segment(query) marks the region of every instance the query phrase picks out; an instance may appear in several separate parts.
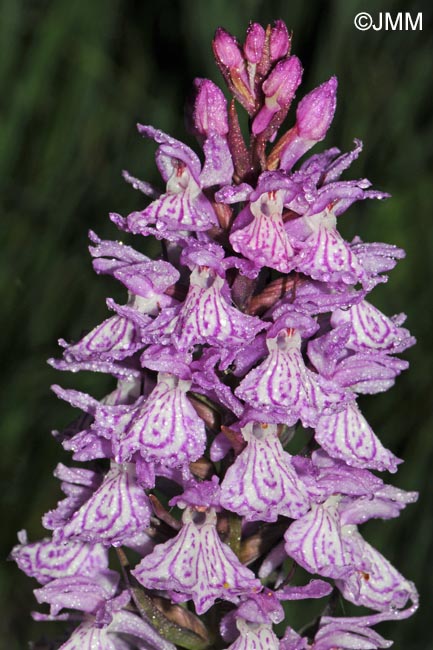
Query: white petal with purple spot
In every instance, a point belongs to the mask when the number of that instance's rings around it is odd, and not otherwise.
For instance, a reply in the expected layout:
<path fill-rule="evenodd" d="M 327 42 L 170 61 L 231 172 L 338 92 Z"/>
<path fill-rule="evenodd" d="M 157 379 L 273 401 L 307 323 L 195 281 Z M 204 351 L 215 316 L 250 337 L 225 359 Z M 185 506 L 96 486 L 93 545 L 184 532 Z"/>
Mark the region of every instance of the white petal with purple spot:
<path fill-rule="evenodd" d="M 357 530 L 356 526 L 349 525 L 342 528 L 342 537 L 346 559 L 355 569 L 349 576 L 337 581 L 337 585 L 345 599 L 352 603 L 380 611 L 403 608 L 409 599 L 417 601 L 417 594 L 414 584 L 403 577 L 382 554 L 365 541 Z"/>

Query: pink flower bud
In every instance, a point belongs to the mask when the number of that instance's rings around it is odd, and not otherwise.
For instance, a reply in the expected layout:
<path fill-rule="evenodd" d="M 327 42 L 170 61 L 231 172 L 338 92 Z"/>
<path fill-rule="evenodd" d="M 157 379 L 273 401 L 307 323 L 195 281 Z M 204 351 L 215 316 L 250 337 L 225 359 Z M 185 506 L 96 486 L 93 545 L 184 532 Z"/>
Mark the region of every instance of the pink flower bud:
<path fill-rule="evenodd" d="M 196 131 L 201 135 L 207 136 L 212 132 L 224 135 L 228 133 L 227 103 L 223 93 L 212 81 L 205 79 L 195 79 L 195 85 L 197 93 L 194 105 L 193 120 Z"/>
<path fill-rule="evenodd" d="M 221 64 L 230 68 L 237 67 L 235 68 L 242 67 L 244 62 L 241 50 L 235 37 L 222 28 L 220 26 L 216 31 L 213 43 L 215 56 Z"/>
<path fill-rule="evenodd" d="M 275 114 L 283 110 L 287 111 L 298 87 L 301 81 L 302 73 L 302 67 L 299 60 L 295 55 L 289 58 L 278 62 L 269 76 L 263 83 L 262 88 L 265 98 L 265 103 L 260 110 L 253 121 L 252 130 L 255 136 L 267 128 Z"/>
<path fill-rule="evenodd" d="M 335 112 L 336 104 L 336 99 L 337 81 L 336 77 L 331 77 L 328 81 L 322 84 L 313 90 L 302 99 L 297 108 L 297 130 L 300 137 L 317 142 L 323 140 L 332 121 Z"/>
<path fill-rule="evenodd" d="M 271 31 L 270 42 L 270 55 L 271 61 L 275 61 L 284 57 L 290 52 L 290 37 L 285 23 L 281 20 L 276 20 Z"/>
<path fill-rule="evenodd" d="M 266 35 L 263 27 L 257 23 L 251 23 L 248 29 L 244 45 L 244 53 L 247 60 L 253 64 L 257 64 L 261 59 Z"/>
<path fill-rule="evenodd" d="M 289 105 L 294 96 L 296 90 L 300 83 L 302 74 L 302 67 L 299 59 L 294 55 L 289 58 L 279 62 L 277 64 L 269 76 L 262 85 L 262 89 L 267 99 L 270 99 L 281 107 Z"/>

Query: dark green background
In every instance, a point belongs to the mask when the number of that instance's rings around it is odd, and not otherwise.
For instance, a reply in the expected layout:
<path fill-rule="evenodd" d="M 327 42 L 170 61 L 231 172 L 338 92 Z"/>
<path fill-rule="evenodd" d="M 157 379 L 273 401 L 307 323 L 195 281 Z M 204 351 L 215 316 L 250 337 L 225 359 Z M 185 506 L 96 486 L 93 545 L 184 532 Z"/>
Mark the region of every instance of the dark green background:
<path fill-rule="evenodd" d="M 0 281 L 3 312 L 0 469 L 2 509 L 2 559 L 8 555 L 18 529 L 26 527 L 32 539 L 42 536 L 40 517 L 59 498 L 58 484 L 50 475 L 58 460 L 69 460 L 49 434 L 51 429 L 64 426 L 73 415 L 72 409 L 55 399 L 48 387 L 54 382 L 104 395 L 111 382 L 102 376 L 62 375 L 47 367 L 45 358 L 58 355 L 57 338 L 73 339 L 106 315 L 104 299 L 108 294 L 122 299 L 123 294 L 115 282 L 93 275 L 85 241 L 90 227 L 103 236 L 117 238 L 117 231 L 107 218 L 108 211 L 128 212 L 145 204 L 139 195 L 123 183 L 119 171 L 125 167 L 142 178 L 156 181 L 152 146 L 135 134 L 135 121 L 149 122 L 183 139 L 183 106 L 194 76 L 206 76 L 220 83 L 219 75 L 212 61 L 210 41 L 216 26 L 222 25 L 241 37 L 250 19 L 266 22 L 282 17 L 294 31 L 294 51 L 303 61 L 305 74 L 299 97 L 334 73 L 340 79 L 337 117 L 324 145 L 350 149 L 354 136 L 365 140 L 364 154 L 351 171 L 351 177 L 368 176 L 376 187 L 393 193 L 390 201 L 356 205 L 340 220 L 347 238 L 358 232 L 364 240 L 393 242 L 407 249 L 407 257 L 392 274 L 389 284 L 376 289 L 371 299 L 387 313 L 407 312 L 408 324 L 420 343 L 406 354 L 412 366 L 389 393 L 362 400 L 364 409 L 383 442 L 406 461 L 393 481 L 401 487 L 420 490 L 422 498 L 396 521 L 374 523 L 365 533 L 420 589 L 424 608 L 411 620 L 381 628 L 395 639 L 396 650 L 431 649 L 431 619 L 433 495 L 431 485 L 433 454 L 431 334 L 432 257 L 433 45 L 433 14 L 430 2 L 343 0 L 328 2 L 297 0 L 160 0 L 154 3 L 126 0 L 4 0 L 0 2 L 0 166 L 3 245 Z M 31 590 L 36 586 L 11 564 L 1 563 L 0 648 L 20 649 L 51 627 L 32 623 L 28 612 L 35 607 Z M 423 32 L 358 32 L 352 24 L 358 11 L 423 12 Z"/>

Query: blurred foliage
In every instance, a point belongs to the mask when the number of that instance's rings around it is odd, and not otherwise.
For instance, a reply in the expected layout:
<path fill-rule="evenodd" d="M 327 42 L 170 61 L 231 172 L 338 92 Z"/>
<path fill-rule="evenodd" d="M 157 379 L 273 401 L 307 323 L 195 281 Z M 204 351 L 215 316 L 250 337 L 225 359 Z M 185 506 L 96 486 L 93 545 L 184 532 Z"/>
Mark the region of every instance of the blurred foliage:
<path fill-rule="evenodd" d="M 301 57 L 305 70 L 302 94 L 335 73 L 340 80 L 337 117 L 325 145 L 349 149 L 355 136 L 365 140 L 365 150 L 350 175 L 370 177 L 376 186 L 393 194 L 392 200 L 354 206 L 341 220 L 347 238 L 358 232 L 364 240 L 392 242 L 407 249 L 407 258 L 392 274 L 390 283 L 375 290 L 373 301 L 388 314 L 406 310 L 409 324 L 420 343 L 406 354 L 412 366 L 390 393 L 365 400 L 365 410 L 379 436 L 405 461 L 394 483 L 421 492 L 420 502 L 403 513 L 399 520 L 369 525 L 368 536 L 419 587 L 425 607 L 412 620 L 381 629 L 395 640 L 395 650 L 431 648 L 427 602 L 432 591 L 433 503 L 430 474 L 433 461 L 431 293 L 433 251 L 431 190 L 433 138 L 432 99 L 433 12 L 431 2 L 336 0 L 327 2 L 298 0 L 161 0 L 153 4 L 132 0 L 0 0 L 0 101 L 1 111 L 0 152 L 3 242 L 0 283 L 4 319 L 1 338 L 4 382 L 0 396 L 2 419 L 2 449 L 0 458 L 2 513 L 2 558 L 6 558 L 20 528 L 26 527 L 32 540 L 43 535 L 40 515 L 55 504 L 60 492 L 51 472 L 57 461 L 68 459 L 48 432 L 72 419 L 71 409 L 51 396 L 48 386 L 54 382 L 103 395 L 111 381 L 101 376 L 61 376 L 46 365 L 46 358 L 58 355 L 57 338 L 73 339 L 106 316 L 105 296 L 123 297 L 115 283 L 93 275 L 86 250 L 87 229 L 92 228 L 101 236 L 116 237 L 118 233 L 106 217 L 109 210 L 124 214 L 143 205 L 142 198 L 122 181 L 119 171 L 125 167 L 144 179 L 159 182 L 153 163 L 153 147 L 135 135 L 135 121 L 154 124 L 184 139 L 183 106 L 194 76 L 206 76 L 220 83 L 211 55 L 210 39 L 219 24 L 241 37 L 250 19 L 268 22 L 282 17 L 294 31 L 294 51 Z M 2 564 L 0 579 L 0 646 L 11 650 L 26 647 L 27 641 L 60 627 L 32 623 L 28 612 L 35 608 L 30 582 L 13 564 Z M 423 32 L 359 32 L 352 21 L 358 11 L 423 12 Z M 144 251 L 147 243 L 135 242 Z"/>

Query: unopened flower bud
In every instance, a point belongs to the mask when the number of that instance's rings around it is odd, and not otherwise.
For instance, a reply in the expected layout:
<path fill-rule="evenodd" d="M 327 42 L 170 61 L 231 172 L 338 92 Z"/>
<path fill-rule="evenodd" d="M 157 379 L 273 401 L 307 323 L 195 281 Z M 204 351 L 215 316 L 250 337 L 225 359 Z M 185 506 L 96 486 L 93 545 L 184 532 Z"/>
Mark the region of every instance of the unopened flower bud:
<path fill-rule="evenodd" d="M 255 118 L 252 127 L 253 132 L 255 135 L 262 132 L 269 124 L 274 114 L 283 109 L 287 111 L 295 94 L 297 88 L 301 82 L 302 72 L 302 67 L 299 60 L 295 55 L 278 63 L 263 84 L 262 89 L 265 96 L 265 104 Z"/>
<path fill-rule="evenodd" d="M 334 116 L 336 105 L 336 99 L 337 81 L 336 77 L 331 77 L 328 81 L 315 88 L 301 100 L 297 108 L 297 123 L 284 137 L 284 145 L 281 149 L 280 160 L 280 167 L 288 171 L 312 146 L 324 139 Z"/>
<path fill-rule="evenodd" d="M 197 79 L 194 81 L 197 93 L 194 105 L 193 119 L 195 130 L 201 135 L 207 136 L 212 132 L 221 135 L 226 135 L 228 131 L 227 103 L 223 93 L 212 81 L 205 79 Z"/>
<path fill-rule="evenodd" d="M 284 57 L 290 53 L 290 37 L 285 23 L 281 20 L 276 20 L 272 29 L 270 37 L 270 55 L 271 61 L 275 61 Z"/>
<path fill-rule="evenodd" d="M 213 42 L 213 48 L 215 59 L 228 86 L 230 91 L 247 111 L 251 116 L 254 112 L 255 108 L 255 100 L 254 93 L 251 89 L 245 58 L 236 38 L 222 28 L 217 28 Z"/>
<path fill-rule="evenodd" d="M 267 103 L 271 101 L 276 103 L 281 107 L 288 105 L 293 98 L 297 88 L 300 84 L 302 73 L 302 67 L 300 61 L 296 56 L 289 57 L 289 59 L 279 62 L 269 76 L 262 85 L 262 89 L 267 99 Z"/>
<path fill-rule="evenodd" d="M 334 116 L 336 105 L 336 99 L 337 81 L 336 77 L 331 77 L 328 81 L 322 84 L 313 90 L 302 99 L 297 108 L 297 128 L 299 136 L 317 142 L 323 140 L 331 123 Z"/>
<path fill-rule="evenodd" d="M 235 37 L 221 27 L 219 27 L 216 31 L 213 43 L 215 55 L 221 64 L 229 68 L 241 68 L 244 62 L 241 50 Z"/>
<path fill-rule="evenodd" d="M 244 54 L 249 63 L 256 64 L 261 60 L 266 35 L 263 27 L 257 23 L 251 23 L 248 29 L 244 45 Z"/>

